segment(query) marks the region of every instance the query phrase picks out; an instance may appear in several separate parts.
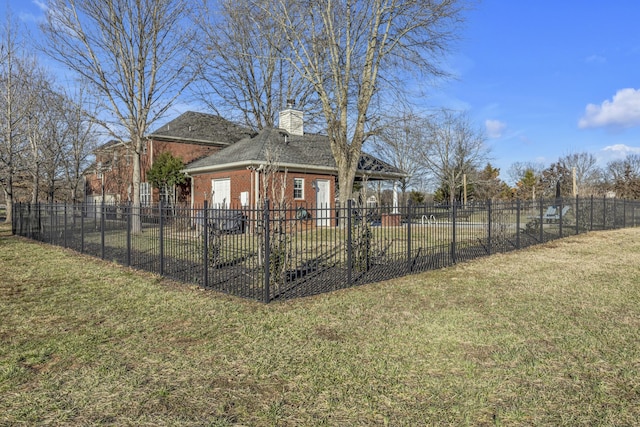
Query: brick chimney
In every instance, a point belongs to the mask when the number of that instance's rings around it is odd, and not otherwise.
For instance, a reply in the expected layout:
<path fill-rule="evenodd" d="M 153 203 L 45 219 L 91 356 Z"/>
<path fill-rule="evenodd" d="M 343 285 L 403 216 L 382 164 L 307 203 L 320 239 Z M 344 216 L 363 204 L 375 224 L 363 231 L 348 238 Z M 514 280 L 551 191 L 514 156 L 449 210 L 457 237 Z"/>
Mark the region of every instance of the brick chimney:
<path fill-rule="evenodd" d="M 279 127 L 287 131 L 291 135 L 297 135 L 301 136 L 304 134 L 303 127 L 303 112 L 299 110 L 294 109 L 295 105 L 295 100 L 287 100 L 287 108 L 279 113 Z"/>

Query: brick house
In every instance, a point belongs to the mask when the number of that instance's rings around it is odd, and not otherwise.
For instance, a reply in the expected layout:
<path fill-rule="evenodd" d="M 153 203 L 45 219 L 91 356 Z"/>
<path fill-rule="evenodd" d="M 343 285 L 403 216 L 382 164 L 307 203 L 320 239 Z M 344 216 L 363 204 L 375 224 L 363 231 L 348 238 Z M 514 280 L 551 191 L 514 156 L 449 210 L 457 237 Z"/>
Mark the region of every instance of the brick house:
<path fill-rule="evenodd" d="M 184 170 L 191 179 L 191 206 L 201 206 L 206 199 L 212 207 L 255 207 L 260 205 L 260 201 L 267 197 L 273 204 L 283 205 L 289 208 L 319 209 L 315 216 L 318 225 L 327 225 L 331 210 L 335 207 L 337 176 L 337 168 L 327 135 L 304 134 L 302 112 L 289 108 L 280 113 L 280 128 L 266 128 L 253 136 L 243 139 L 204 158 L 189 163 Z M 405 176 L 404 172 L 370 155 L 362 154 L 356 177 L 377 180 L 396 180 Z"/>
<path fill-rule="evenodd" d="M 280 113 L 280 128 L 269 128 L 256 132 L 230 122 L 218 116 L 193 112 L 187 112 L 148 135 L 141 158 L 141 203 L 148 206 L 166 197 L 146 181 L 146 174 L 159 154 L 167 151 L 185 163 L 184 171 L 189 178 L 187 183 L 175 189 L 175 199 L 179 204 L 201 207 L 206 200 L 213 208 L 257 207 L 266 197 L 274 204 L 291 208 L 323 209 L 315 214 L 317 224 L 326 225 L 331 209 L 335 207 L 337 176 L 337 169 L 328 137 L 324 135 L 304 133 L 303 112 L 288 108 Z M 110 141 L 95 150 L 96 161 L 86 172 L 86 201 L 116 203 L 131 201 L 131 155 L 122 142 Z M 356 179 L 396 180 L 405 176 L 404 172 L 372 156 L 362 153 Z"/>
<path fill-rule="evenodd" d="M 244 138 L 255 134 L 250 129 L 239 126 L 215 115 L 188 111 L 151 133 L 146 140 L 141 157 L 141 204 L 146 205 L 157 203 L 163 195 L 146 181 L 146 173 L 151 167 L 155 158 L 161 153 L 168 152 L 180 159 L 186 164 L 214 153 Z M 85 171 L 85 201 L 90 202 L 101 202 L 103 198 L 106 203 L 118 203 L 132 200 L 131 178 L 132 174 L 132 159 L 130 151 L 121 141 L 110 141 L 95 150 L 95 162 Z M 175 200 L 179 203 L 189 203 L 191 185 L 187 184 L 175 189 Z"/>

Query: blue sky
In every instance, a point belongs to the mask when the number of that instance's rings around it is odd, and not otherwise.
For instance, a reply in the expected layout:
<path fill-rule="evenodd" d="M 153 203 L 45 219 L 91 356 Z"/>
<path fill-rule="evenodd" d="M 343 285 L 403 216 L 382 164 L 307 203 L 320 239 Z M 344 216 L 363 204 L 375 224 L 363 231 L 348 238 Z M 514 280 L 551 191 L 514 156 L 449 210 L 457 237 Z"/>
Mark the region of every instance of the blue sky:
<path fill-rule="evenodd" d="M 603 166 L 610 160 L 624 157 L 628 153 L 640 153 L 640 32 L 639 28 L 640 4 L 637 0 L 584 1 L 520 0 L 482 0 L 468 15 L 462 38 L 448 61 L 448 67 L 457 75 L 457 79 L 444 82 L 436 88 L 427 88 L 428 97 L 424 101 L 426 107 L 444 107 L 468 111 L 473 120 L 486 131 L 493 164 L 501 169 L 501 178 L 508 179 L 507 170 L 513 162 L 533 161 L 548 164 L 569 153 L 586 151 L 594 154 Z M 13 13 L 37 32 L 36 23 L 43 13 L 44 1 L 20 0 L 0 0 L 0 11 L 4 17 L 8 3 Z"/>
<path fill-rule="evenodd" d="M 633 0 L 587 1 L 556 1 L 484 0 L 469 14 L 464 36 L 450 62 L 459 78 L 440 87 L 433 101 L 437 104 L 467 110 L 478 124 L 485 126 L 495 165 L 501 168 L 503 180 L 509 166 L 516 161 L 536 161 L 548 164 L 569 153 L 586 151 L 594 154 L 603 165 L 630 152 L 640 153 L 640 2 Z"/>

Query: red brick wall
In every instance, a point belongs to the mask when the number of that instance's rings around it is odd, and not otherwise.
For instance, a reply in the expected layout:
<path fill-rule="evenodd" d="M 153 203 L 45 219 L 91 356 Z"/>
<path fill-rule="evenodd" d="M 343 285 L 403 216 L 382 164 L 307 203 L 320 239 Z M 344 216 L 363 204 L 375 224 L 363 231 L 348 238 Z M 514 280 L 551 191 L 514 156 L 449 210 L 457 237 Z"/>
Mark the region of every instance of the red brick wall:
<path fill-rule="evenodd" d="M 127 150 L 123 147 L 117 147 L 107 153 L 97 154 L 96 161 L 106 163 L 111 162 L 111 170 L 105 172 L 105 194 L 119 195 L 121 201 L 127 201 L 129 196 L 129 186 L 132 180 L 132 160 L 127 161 Z M 141 156 L 141 182 L 146 182 L 146 173 L 152 165 L 150 157 L 156 158 L 161 152 L 169 152 L 174 156 L 179 158 L 186 164 L 197 159 L 202 158 L 219 151 L 222 147 L 187 143 L 158 141 L 148 141 L 147 149 Z M 102 179 L 96 174 L 87 174 L 86 192 L 87 196 L 97 196 L 102 194 Z M 190 184 L 188 183 L 177 188 L 178 203 L 189 203 L 190 197 Z M 152 197 L 155 204 L 159 199 L 159 191 L 154 188 Z M 114 162 L 114 153 L 117 149 L 118 153 Z"/>
<path fill-rule="evenodd" d="M 255 191 L 251 176 L 252 171 L 245 169 L 194 175 L 194 204 L 201 207 L 205 199 L 211 202 L 211 180 L 230 178 L 230 191 L 231 207 L 240 206 L 240 193 L 245 191 L 250 193 L 249 203 L 252 207 L 256 201 L 253 199 Z M 286 179 L 285 200 L 288 207 L 306 206 L 314 209 L 316 202 L 316 192 L 312 185 L 315 179 L 329 180 L 330 186 L 330 202 L 333 207 L 335 195 L 335 177 L 330 175 L 300 173 L 296 172 L 287 172 Z M 270 181 L 275 185 L 268 185 L 268 196 L 272 201 L 279 199 L 279 186 L 285 174 L 281 172 L 274 175 Z M 304 199 L 298 200 L 293 199 L 294 178 L 304 178 Z M 264 173 L 260 177 L 259 191 L 262 195 L 264 187 Z"/>
<path fill-rule="evenodd" d="M 185 164 L 185 165 L 193 161 L 208 156 L 218 151 L 223 147 L 177 142 L 169 142 L 152 140 L 149 144 L 150 151 L 153 151 L 154 158 L 163 152 L 170 152 L 173 156 L 181 159 Z"/>
<path fill-rule="evenodd" d="M 205 199 L 211 201 L 211 179 L 230 178 L 230 196 L 232 206 L 240 206 L 240 192 L 248 192 L 250 196 L 249 204 L 255 206 L 254 193 L 254 184 L 252 184 L 252 172 L 246 168 L 231 171 L 203 174 L 194 176 L 193 193 L 194 205 L 201 206 Z M 303 173 L 297 172 L 287 172 L 286 177 L 286 185 L 285 202 L 288 207 L 306 206 L 314 209 L 316 201 L 316 192 L 313 186 L 313 181 L 319 179 L 330 181 L 330 202 L 333 206 L 335 195 L 335 177 L 331 175 Z M 146 182 L 146 172 L 151 166 L 149 155 L 153 154 L 154 158 L 163 152 L 171 152 L 172 156 L 179 157 L 186 164 L 196 159 L 211 155 L 222 148 L 218 147 L 174 142 L 150 141 L 146 151 L 141 157 L 142 182 Z M 110 171 L 105 172 L 105 194 L 120 195 L 120 201 L 127 201 L 129 185 L 131 181 L 132 162 L 127 160 L 125 148 L 120 147 L 117 162 L 113 162 L 113 153 L 108 153 L 98 156 L 97 161 L 112 161 L 112 167 Z M 267 197 L 273 201 L 279 199 L 279 187 L 285 174 L 281 172 L 274 174 L 270 180 L 273 184 L 268 186 Z M 87 195 L 101 195 L 101 179 L 94 174 L 87 176 Z M 293 182 L 294 178 L 304 178 L 304 200 L 293 200 L 294 186 Z M 178 203 L 189 203 L 191 187 L 189 183 L 178 190 Z M 260 178 L 259 193 L 263 193 L 265 175 L 261 173 Z M 158 202 L 158 190 L 153 190 L 153 202 Z"/>
<path fill-rule="evenodd" d="M 237 170 L 204 174 L 193 176 L 193 186 L 194 204 L 197 206 L 202 206 L 205 199 L 210 202 L 211 200 L 211 183 L 212 179 L 230 179 L 230 207 L 236 207 L 240 206 L 240 192 L 247 192 L 252 193 L 251 184 L 251 171 L 246 169 Z"/>
<path fill-rule="evenodd" d="M 118 147 L 107 153 L 101 153 L 96 156 L 96 161 L 100 162 L 104 165 L 109 165 L 109 169 L 103 171 L 104 177 L 104 189 L 106 195 L 113 195 L 118 199 L 123 202 L 128 200 L 128 191 L 132 177 L 132 165 L 133 161 L 131 155 L 127 155 L 128 151 L 123 147 Z M 87 196 L 102 196 L 102 186 L 103 180 L 99 174 L 93 173 L 84 176 L 87 178 L 85 188 Z M 114 156 L 116 150 L 118 154 Z"/>

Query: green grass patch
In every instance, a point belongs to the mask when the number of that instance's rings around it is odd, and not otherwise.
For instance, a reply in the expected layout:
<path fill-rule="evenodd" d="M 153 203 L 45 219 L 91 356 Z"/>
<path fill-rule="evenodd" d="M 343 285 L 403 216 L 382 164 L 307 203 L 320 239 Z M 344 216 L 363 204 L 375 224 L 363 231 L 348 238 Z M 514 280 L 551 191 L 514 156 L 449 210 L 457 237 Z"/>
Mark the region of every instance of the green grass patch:
<path fill-rule="evenodd" d="M 61 249 L 10 236 L 4 224 L 0 235 L 0 425 L 250 425 L 254 426 L 345 425 L 633 425 L 640 417 L 640 277 L 637 261 L 640 250 L 639 228 L 587 234 L 504 255 L 499 255 L 441 270 L 299 300 L 264 305 L 165 280 Z"/>

